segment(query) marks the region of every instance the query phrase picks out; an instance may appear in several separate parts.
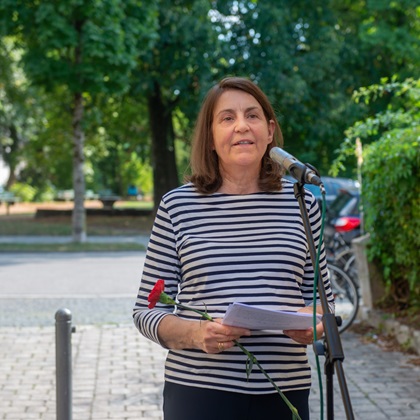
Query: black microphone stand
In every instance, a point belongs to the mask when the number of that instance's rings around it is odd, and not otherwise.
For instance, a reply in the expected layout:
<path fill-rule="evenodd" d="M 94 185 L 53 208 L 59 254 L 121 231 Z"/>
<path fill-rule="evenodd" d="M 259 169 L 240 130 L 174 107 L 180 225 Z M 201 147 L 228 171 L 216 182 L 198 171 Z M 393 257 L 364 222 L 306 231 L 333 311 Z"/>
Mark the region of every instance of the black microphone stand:
<path fill-rule="evenodd" d="M 318 268 L 318 290 L 323 312 L 322 320 L 324 328 L 324 338 L 323 342 L 317 341 L 313 346 L 314 350 L 317 355 L 324 355 L 325 359 L 324 370 L 326 377 L 327 411 L 328 420 L 334 419 L 333 388 L 333 381 L 334 369 L 336 370 L 345 410 L 347 418 L 353 420 L 354 416 L 346 382 L 342 363 L 344 359 L 344 354 L 338 329 L 336 316 L 330 312 L 329 308 L 324 285 L 319 267 Z M 294 192 L 295 196 L 298 201 L 301 214 L 308 243 L 310 255 L 315 273 L 317 255 L 307 209 L 305 203 L 305 194 L 304 187 L 305 173 L 303 173 L 300 181 L 294 184 Z M 323 184 L 320 188 L 324 189 Z M 306 165 L 313 169 L 310 165 Z"/>

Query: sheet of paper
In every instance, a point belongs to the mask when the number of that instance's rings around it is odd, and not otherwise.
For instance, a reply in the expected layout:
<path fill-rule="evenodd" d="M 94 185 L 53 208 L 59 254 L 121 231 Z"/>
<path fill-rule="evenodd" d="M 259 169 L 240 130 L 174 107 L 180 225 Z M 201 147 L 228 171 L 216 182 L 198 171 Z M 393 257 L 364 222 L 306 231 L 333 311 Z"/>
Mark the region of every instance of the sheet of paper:
<path fill-rule="evenodd" d="M 313 318 L 312 314 L 293 312 L 271 310 L 239 303 L 232 303 L 228 308 L 223 319 L 222 323 L 226 325 L 236 326 L 256 330 L 277 330 L 300 329 L 306 329 L 313 326 Z M 317 315 L 317 323 L 321 321 L 321 315 Z"/>

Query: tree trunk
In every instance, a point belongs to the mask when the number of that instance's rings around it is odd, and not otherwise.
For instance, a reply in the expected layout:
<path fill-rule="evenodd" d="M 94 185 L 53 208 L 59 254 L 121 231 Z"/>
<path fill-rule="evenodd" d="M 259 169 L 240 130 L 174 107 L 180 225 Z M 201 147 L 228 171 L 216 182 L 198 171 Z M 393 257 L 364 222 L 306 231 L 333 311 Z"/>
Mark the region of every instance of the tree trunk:
<path fill-rule="evenodd" d="M 170 190 L 179 186 L 175 155 L 174 135 L 172 121 L 171 108 L 163 103 L 159 84 L 155 82 L 153 92 L 149 95 L 148 100 L 149 115 L 152 138 L 152 158 L 154 191 L 154 207 L 156 212 L 163 195 Z"/>
<path fill-rule="evenodd" d="M 5 187 L 6 187 L 6 190 L 10 190 L 10 189 L 16 182 L 16 172 L 14 167 L 10 166 L 9 167 L 9 171 L 10 169 L 9 175 L 7 179 Z"/>
<path fill-rule="evenodd" d="M 74 97 L 73 124 L 73 139 L 74 143 L 73 166 L 73 178 L 74 200 L 74 206 L 72 216 L 72 231 L 73 241 L 79 243 L 86 242 L 86 214 L 84 206 L 85 185 L 84 170 L 84 133 L 81 125 L 83 113 L 83 98 L 81 93 L 76 93 Z"/>
<path fill-rule="evenodd" d="M 17 156 L 20 145 L 20 140 L 16 126 L 13 123 L 9 125 L 10 138 L 12 141 L 9 152 L 4 154 L 3 157 L 4 162 L 8 165 L 10 170 L 8 178 L 6 184 L 6 189 L 9 190 L 13 185 L 16 181 L 16 171 L 18 159 L 18 156 Z"/>

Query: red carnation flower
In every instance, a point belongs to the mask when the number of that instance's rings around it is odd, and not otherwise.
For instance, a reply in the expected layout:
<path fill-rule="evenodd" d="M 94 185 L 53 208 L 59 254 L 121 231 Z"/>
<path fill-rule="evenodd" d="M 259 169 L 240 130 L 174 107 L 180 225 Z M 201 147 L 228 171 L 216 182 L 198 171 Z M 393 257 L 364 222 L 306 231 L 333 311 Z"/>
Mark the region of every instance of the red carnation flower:
<path fill-rule="evenodd" d="M 148 308 L 151 309 L 155 307 L 155 305 L 159 302 L 161 295 L 164 291 L 165 286 L 164 281 L 164 280 L 159 279 L 161 280 L 158 280 L 150 293 L 148 297 L 148 301 L 149 303 Z"/>

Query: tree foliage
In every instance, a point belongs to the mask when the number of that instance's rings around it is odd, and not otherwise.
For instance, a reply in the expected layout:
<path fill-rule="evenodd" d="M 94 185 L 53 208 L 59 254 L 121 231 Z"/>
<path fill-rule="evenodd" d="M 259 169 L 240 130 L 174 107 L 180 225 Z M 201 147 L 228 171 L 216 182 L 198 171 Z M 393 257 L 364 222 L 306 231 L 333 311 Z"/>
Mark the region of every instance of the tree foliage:
<path fill-rule="evenodd" d="M 218 27 L 225 41 L 226 70 L 230 73 L 250 76 L 267 92 L 276 107 L 285 139 L 285 147 L 292 153 L 304 159 L 325 167 L 330 157 L 329 151 L 340 134 L 345 108 L 339 105 L 346 102 L 345 92 L 340 83 L 336 70 L 340 63 L 340 51 L 342 44 L 340 33 L 335 27 L 335 17 L 333 8 L 308 7 L 305 1 L 250 2 L 232 2 L 219 2 L 223 14 L 218 16 Z M 228 20 L 230 25 L 222 24 Z"/>
<path fill-rule="evenodd" d="M 276 107 L 285 137 L 285 148 L 305 161 L 310 161 L 324 173 L 328 171 L 336 149 L 341 142 L 343 131 L 363 116 L 366 109 L 358 107 L 351 101 L 352 92 L 357 88 L 379 82 L 380 78 L 399 74 L 405 77 L 410 76 L 420 67 L 419 40 L 420 35 L 419 10 L 415 1 L 405 1 L 403 5 L 388 0 L 368 1 L 334 1 L 312 2 L 310 8 L 305 1 L 278 0 L 274 1 L 218 1 L 212 16 L 215 28 L 224 42 L 224 72 L 250 76 L 268 93 Z M 387 104 L 377 102 L 369 112 L 375 113 Z M 400 42 L 404 42 L 404 48 L 400 47 Z M 354 175 L 350 167 L 348 174 Z"/>
<path fill-rule="evenodd" d="M 416 77 L 419 67 L 420 10 L 415 0 L 394 1 L 390 0 L 331 0 L 308 3 L 302 0 L 213 0 L 160 0 L 153 2 L 133 0 L 71 0 L 67 1 L 3 0 L 0 5 L 0 35 L 10 34 L 24 55 L 18 71 L 25 69 L 29 87 L 42 86 L 42 90 L 30 95 L 32 105 L 21 101 L 28 114 L 36 110 L 35 127 L 30 130 L 24 125 L 24 110 L 15 99 L 8 102 L 22 118 L 14 120 L 28 141 L 14 151 L 15 160 L 31 162 L 20 174 L 21 181 L 48 180 L 58 188 L 68 188 L 70 160 L 75 151 L 68 147 L 74 137 L 74 115 L 81 115 L 79 134 L 84 149 L 83 162 L 87 185 L 98 190 L 104 188 L 123 194 L 130 176 L 123 173 L 131 167 L 125 163 L 136 159 L 135 167 L 153 167 L 155 202 L 159 202 L 161 195 L 180 183 L 188 149 L 188 141 L 202 97 L 212 83 L 227 75 L 250 76 L 265 90 L 274 104 L 285 136 L 285 148 L 302 160 L 313 163 L 323 174 L 327 172 L 346 128 L 366 115 L 373 117 L 388 108 L 389 96 L 383 94 L 378 100 L 356 104 L 351 98 L 352 92 L 360 87 L 376 84 L 384 77 Z M 353 175 L 355 164 L 346 164 L 346 175 Z M 12 142 L 7 128 L 3 138 Z M 76 102 L 83 112 L 75 113 Z"/>
<path fill-rule="evenodd" d="M 151 140 L 151 161 L 153 168 L 153 176 L 155 207 L 158 205 L 163 194 L 180 184 L 177 168 L 176 147 L 177 135 L 188 133 L 188 128 L 184 124 L 192 125 L 198 108 L 200 95 L 209 85 L 218 49 L 217 38 L 207 17 L 210 5 L 209 0 L 180 0 L 174 1 L 160 0 L 155 3 L 158 8 L 157 21 L 158 28 L 152 49 L 141 50 L 131 89 L 132 96 L 146 98 Z M 184 115 L 188 119 L 178 118 Z M 184 137 L 181 141 L 189 141 Z"/>
<path fill-rule="evenodd" d="M 141 13 L 141 5 L 140 1 L 104 0 L 100 1 L 80 0 L 39 2 L 32 0 L 4 0 L 0 7 L 3 35 L 14 35 L 24 43 L 25 49 L 22 59 L 25 69 L 34 84 L 44 87 L 48 91 L 64 86 L 70 92 L 72 99 L 70 106 L 72 118 L 73 158 L 73 185 L 75 196 L 73 215 L 73 240 L 80 242 L 86 239 L 84 200 L 85 188 L 84 165 L 85 158 L 84 153 L 85 134 L 83 124 L 84 96 L 89 93 L 108 93 L 127 90 L 130 73 L 136 64 L 137 49 L 140 41 L 147 43 L 150 22 L 148 13 Z"/>
<path fill-rule="evenodd" d="M 39 92 L 36 88 L 30 86 L 23 72 L 19 67 L 19 60 L 23 51 L 17 47 L 14 39 L 10 37 L 5 37 L 0 39 L 0 72 L 1 76 L 0 87 L 0 153 L 10 170 L 8 179 L 6 184 L 6 188 L 10 188 L 16 180 L 16 174 L 19 168 L 22 164 L 22 152 L 31 139 L 36 138 L 42 116 L 41 106 L 38 100 Z"/>

